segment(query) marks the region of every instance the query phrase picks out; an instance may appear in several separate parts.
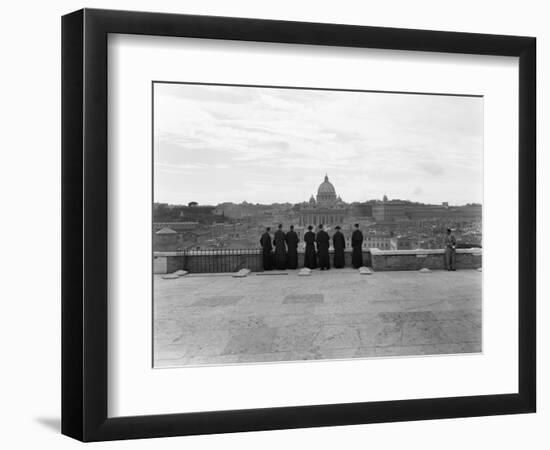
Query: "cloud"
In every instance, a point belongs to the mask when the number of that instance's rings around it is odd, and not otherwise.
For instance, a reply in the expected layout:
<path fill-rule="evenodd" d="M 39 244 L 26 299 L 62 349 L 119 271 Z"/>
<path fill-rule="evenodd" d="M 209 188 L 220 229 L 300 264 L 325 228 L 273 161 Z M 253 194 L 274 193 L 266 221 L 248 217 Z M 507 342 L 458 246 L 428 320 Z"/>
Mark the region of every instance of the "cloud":
<path fill-rule="evenodd" d="M 227 202 L 245 198 L 259 202 L 307 200 L 327 172 L 345 201 L 357 201 L 381 197 L 385 192 L 392 198 L 405 198 L 411 195 L 420 201 L 448 201 L 457 203 L 481 200 L 483 163 L 483 102 L 480 98 L 288 89 L 190 85 L 181 84 L 165 85 L 155 85 L 154 159 L 156 169 L 167 175 L 155 178 L 156 188 L 165 192 L 193 193 L 194 199 L 202 203 L 212 203 L 212 198 L 226 195 Z M 411 186 L 423 186 L 415 189 L 411 194 Z"/>
<path fill-rule="evenodd" d="M 425 174 L 433 176 L 437 176 L 442 175 L 445 171 L 442 165 L 436 162 L 430 161 L 419 162 L 418 166 Z"/>

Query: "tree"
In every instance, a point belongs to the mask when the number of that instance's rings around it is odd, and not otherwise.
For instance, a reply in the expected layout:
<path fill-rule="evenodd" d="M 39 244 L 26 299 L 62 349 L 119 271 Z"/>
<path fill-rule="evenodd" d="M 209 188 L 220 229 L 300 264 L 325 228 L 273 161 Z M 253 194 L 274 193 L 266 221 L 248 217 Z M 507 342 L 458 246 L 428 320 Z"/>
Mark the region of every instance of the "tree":
<path fill-rule="evenodd" d="M 189 208 L 190 207 L 194 207 L 198 206 L 198 203 L 194 201 L 192 201 L 188 203 Z"/>

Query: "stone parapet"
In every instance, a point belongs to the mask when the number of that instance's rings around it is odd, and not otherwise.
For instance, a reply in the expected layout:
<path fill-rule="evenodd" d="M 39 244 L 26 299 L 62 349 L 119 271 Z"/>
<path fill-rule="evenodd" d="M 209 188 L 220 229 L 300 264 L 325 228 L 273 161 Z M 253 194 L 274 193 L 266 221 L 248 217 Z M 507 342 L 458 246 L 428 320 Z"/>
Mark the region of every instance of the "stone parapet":
<path fill-rule="evenodd" d="M 376 271 L 392 271 L 419 270 L 423 268 L 427 268 L 433 270 L 445 270 L 444 249 L 428 249 L 406 250 L 388 250 L 370 249 L 372 268 Z M 482 267 L 482 250 L 478 248 L 470 249 L 457 249 L 455 256 L 455 265 L 457 270 L 464 269 L 476 269 Z"/>
<path fill-rule="evenodd" d="M 154 252 L 153 259 L 153 270 L 155 274 L 162 274 L 171 273 L 177 270 L 182 269 L 192 273 L 221 273 L 236 272 L 243 268 L 247 268 L 254 272 L 263 272 L 262 255 L 260 251 L 254 249 L 232 250 L 213 250 L 184 251 L 172 252 Z M 370 251 L 364 249 L 363 254 L 363 259 L 364 265 L 371 266 Z M 346 249 L 345 254 L 345 265 L 351 268 L 351 249 Z M 304 251 L 298 251 L 298 268 L 302 268 L 304 264 Z M 330 252 L 332 262 L 334 252 Z"/>
<path fill-rule="evenodd" d="M 155 274 L 173 273 L 177 270 L 182 269 L 192 273 L 221 273 L 236 272 L 244 268 L 257 272 L 263 271 L 261 252 L 253 249 L 249 250 L 211 250 L 168 252 L 154 252 L 153 265 Z M 444 249 L 392 250 L 381 250 L 372 248 L 363 252 L 363 261 L 365 266 L 371 267 L 376 271 L 392 271 L 415 270 L 426 268 L 433 270 L 444 270 Z M 456 269 L 476 269 L 482 266 L 482 250 L 477 249 L 456 249 Z M 345 249 L 345 267 L 351 267 L 351 249 Z M 304 253 L 298 252 L 298 268 L 303 267 Z M 331 250 L 331 264 L 332 262 L 333 254 Z"/>

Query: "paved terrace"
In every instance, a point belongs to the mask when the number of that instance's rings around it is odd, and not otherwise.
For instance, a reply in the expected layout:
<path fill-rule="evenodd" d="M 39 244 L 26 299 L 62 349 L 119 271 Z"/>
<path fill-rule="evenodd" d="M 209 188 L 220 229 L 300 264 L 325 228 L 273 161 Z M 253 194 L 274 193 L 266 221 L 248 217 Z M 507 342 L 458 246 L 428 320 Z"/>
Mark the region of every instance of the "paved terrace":
<path fill-rule="evenodd" d="M 244 278 L 234 278 L 229 274 L 192 274 L 176 279 L 162 279 L 159 275 L 154 278 L 154 367 L 212 364 L 225 364 L 364 357 L 469 353 L 481 351 L 481 295 L 482 273 L 476 270 L 466 270 L 454 272 L 438 271 L 423 273 L 415 271 L 385 272 L 363 275 L 352 269 L 333 269 L 325 272 L 315 271 L 308 277 L 299 277 L 295 271 L 262 274 L 252 273 Z"/>

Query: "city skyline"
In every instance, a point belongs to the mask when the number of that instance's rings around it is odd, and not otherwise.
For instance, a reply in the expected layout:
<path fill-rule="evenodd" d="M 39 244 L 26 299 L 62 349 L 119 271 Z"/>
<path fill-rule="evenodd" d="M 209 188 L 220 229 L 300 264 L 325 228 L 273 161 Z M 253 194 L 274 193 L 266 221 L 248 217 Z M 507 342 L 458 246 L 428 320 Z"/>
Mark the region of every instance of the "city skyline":
<path fill-rule="evenodd" d="M 239 204 L 245 201 L 253 204 L 300 203 L 308 200 L 327 174 L 345 203 L 349 203 L 380 199 L 384 196 L 421 203 L 459 205 L 483 202 L 483 99 L 478 97 L 448 96 L 288 89 L 154 83 L 154 140 L 155 202 L 184 205 L 192 201 L 212 205 L 228 202 Z"/>
<path fill-rule="evenodd" d="M 307 200 L 296 203 L 284 201 L 276 201 L 271 203 L 251 202 L 245 199 L 241 201 L 226 201 L 215 203 L 210 202 L 202 203 L 197 202 L 197 206 L 208 206 L 215 207 L 224 204 L 229 204 L 240 205 L 246 202 L 246 203 L 251 205 L 266 206 L 277 204 L 281 205 L 286 204 L 290 204 L 294 205 L 302 203 L 307 203 Z M 422 202 L 418 202 L 412 199 L 408 199 L 392 198 L 388 196 L 388 201 L 398 201 L 430 205 L 436 205 L 440 206 L 445 203 L 448 203 L 448 207 L 460 207 L 470 205 L 483 205 L 483 202 L 469 202 L 458 204 L 443 201 L 431 203 Z M 167 204 L 167 205 L 180 207 L 190 205 L 188 204 L 195 201 L 191 200 L 187 202 L 183 201 L 178 203 L 174 203 L 155 201 L 154 204 Z M 359 203 L 364 203 L 376 201 L 382 202 L 384 200 L 380 198 L 381 199 L 368 199 L 361 201 L 347 202 L 343 200 L 343 202 L 348 204 Z"/>
<path fill-rule="evenodd" d="M 240 205 L 244 203 L 253 205 L 266 206 L 277 204 L 291 204 L 295 205 L 305 203 L 309 203 L 309 199 L 302 200 L 301 202 L 291 202 L 282 200 L 269 203 L 255 202 L 250 202 L 246 198 L 240 201 L 232 201 L 228 200 L 215 203 L 212 202 L 200 203 L 194 200 L 184 201 L 177 203 L 171 203 L 155 201 L 154 203 L 160 204 L 162 203 L 174 206 L 188 206 L 190 203 L 195 202 L 200 206 L 212 206 L 214 207 L 223 204 L 231 204 Z M 477 204 L 482 205 L 482 202 L 469 202 L 457 204 L 454 204 L 444 200 L 439 202 L 429 203 L 418 201 L 413 198 L 398 198 L 392 197 L 385 192 L 381 198 L 370 198 L 359 201 L 346 202 L 343 198 L 341 202 L 349 204 L 358 203 L 385 202 L 384 197 L 390 202 L 394 201 L 416 203 L 429 205 L 440 205 L 447 203 L 449 207 L 458 207 L 473 204 Z M 317 188 L 314 193 L 312 192 L 311 196 L 316 197 Z M 327 174 L 324 176 L 328 176 L 328 172 Z"/>

